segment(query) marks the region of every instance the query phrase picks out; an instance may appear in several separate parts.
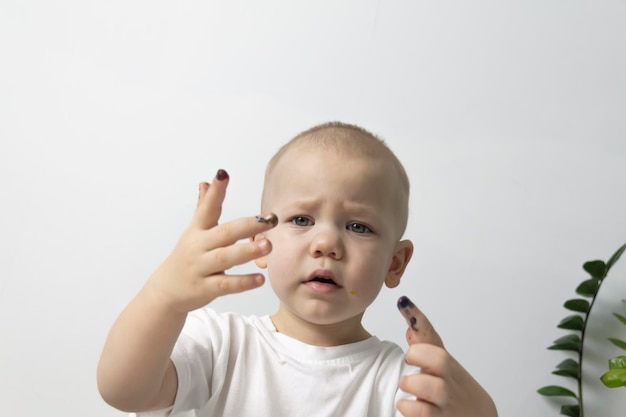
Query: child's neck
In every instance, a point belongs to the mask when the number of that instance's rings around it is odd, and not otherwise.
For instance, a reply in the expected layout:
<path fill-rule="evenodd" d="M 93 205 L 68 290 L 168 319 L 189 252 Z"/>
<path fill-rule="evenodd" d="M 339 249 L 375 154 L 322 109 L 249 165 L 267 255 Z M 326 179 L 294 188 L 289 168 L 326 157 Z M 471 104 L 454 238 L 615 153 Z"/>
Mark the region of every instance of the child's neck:
<path fill-rule="evenodd" d="M 341 322 L 328 324 L 317 324 L 306 321 L 281 306 L 276 314 L 270 317 L 273 323 L 278 332 L 307 344 L 317 346 L 338 346 L 361 341 L 371 337 L 361 324 L 361 315 Z"/>

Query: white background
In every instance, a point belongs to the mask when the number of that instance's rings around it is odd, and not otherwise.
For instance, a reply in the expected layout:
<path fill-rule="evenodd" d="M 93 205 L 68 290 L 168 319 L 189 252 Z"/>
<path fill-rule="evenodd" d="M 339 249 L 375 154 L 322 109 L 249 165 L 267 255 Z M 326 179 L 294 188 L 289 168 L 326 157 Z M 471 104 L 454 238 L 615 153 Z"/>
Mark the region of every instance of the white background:
<path fill-rule="evenodd" d="M 449 349 L 492 394 L 502 417 L 559 415 L 557 403 L 539 396 L 535 390 L 550 383 L 576 388 L 569 380 L 549 374 L 566 354 L 545 349 L 555 339 L 568 333 L 555 327 L 568 313 L 561 305 L 586 276 L 580 265 L 590 259 L 607 259 L 626 239 L 626 4 L 623 0 L 293 1 L 56 1 L 0 0 L 0 414 L 8 416 L 121 416 L 101 401 L 95 385 L 95 367 L 110 323 L 172 248 L 193 212 L 199 180 L 211 180 L 218 168 L 228 169 L 232 179 L 222 221 L 258 213 L 263 167 L 275 150 L 293 135 L 317 123 L 334 120 L 356 123 L 382 136 L 403 161 L 412 180 L 411 219 L 406 236 L 415 242 L 416 253 L 399 289 L 384 290 L 365 316 L 368 329 L 403 346 L 405 323 L 394 307 L 399 295 L 408 294 L 430 317 Z M 620 261 L 606 280 L 591 318 L 586 355 L 585 396 L 587 416 L 622 416 L 626 391 L 605 389 L 598 381 L 608 358 L 624 353 L 605 340 L 609 336 L 626 337 L 626 328 L 610 315 L 614 310 L 626 314 L 626 261 Z M 276 303 L 269 287 L 217 301 L 216 309 L 262 314 L 274 312 Z M 252 263 L 240 269 L 254 271 Z"/>

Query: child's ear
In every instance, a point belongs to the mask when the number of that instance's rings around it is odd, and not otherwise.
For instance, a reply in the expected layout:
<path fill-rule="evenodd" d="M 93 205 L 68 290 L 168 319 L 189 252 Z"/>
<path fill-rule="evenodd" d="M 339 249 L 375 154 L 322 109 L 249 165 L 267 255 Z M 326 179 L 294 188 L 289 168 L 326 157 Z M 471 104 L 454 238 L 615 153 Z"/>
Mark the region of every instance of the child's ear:
<path fill-rule="evenodd" d="M 256 258 L 254 262 L 259 268 L 266 269 L 267 267 L 267 256 L 263 256 L 259 258 Z M 250 242 L 253 242 L 257 240 L 264 239 L 266 235 L 262 234 L 260 234 L 250 237 Z"/>
<path fill-rule="evenodd" d="M 397 287 L 404 272 L 412 256 L 413 250 L 413 243 L 409 240 L 404 240 L 399 242 L 396 246 L 393 258 L 386 277 L 385 280 L 386 287 L 392 288 Z"/>

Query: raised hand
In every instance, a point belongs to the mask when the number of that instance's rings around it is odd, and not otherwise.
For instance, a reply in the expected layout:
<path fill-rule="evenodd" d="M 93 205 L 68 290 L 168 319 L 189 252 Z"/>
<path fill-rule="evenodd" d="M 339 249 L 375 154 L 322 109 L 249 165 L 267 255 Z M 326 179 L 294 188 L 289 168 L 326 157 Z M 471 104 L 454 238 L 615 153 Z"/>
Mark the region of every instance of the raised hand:
<path fill-rule="evenodd" d="M 206 305 L 219 296 L 256 288 L 264 283 L 263 275 L 256 273 L 241 275 L 226 275 L 224 271 L 234 266 L 268 254 L 271 250 L 271 243 L 264 239 L 236 243 L 240 240 L 245 239 L 272 228 L 277 224 L 277 217 L 272 214 L 261 216 L 241 218 L 218 226 L 221 209 L 229 179 L 228 174 L 221 169 L 212 184 L 201 183 L 199 187 L 199 195 L 195 212 L 189 225 L 182 235 L 172 252 L 147 282 L 146 287 L 167 306 L 180 313 L 188 312 Z"/>
<path fill-rule="evenodd" d="M 212 184 L 201 183 L 195 212 L 189 225 L 183 233 L 173 251 L 148 280 L 144 287 L 122 312 L 112 327 L 104 347 L 98 367 L 98 387 L 102 396 L 108 403 L 121 410 L 130 411 L 142 411 L 164 408 L 174 403 L 178 383 L 177 374 L 170 357 L 175 343 L 184 325 L 188 312 L 206 305 L 218 296 L 256 288 L 264 282 L 264 277 L 257 273 L 242 275 L 226 275 L 224 271 L 235 265 L 244 263 L 267 254 L 272 250 L 268 240 L 257 239 L 253 242 L 246 240 L 273 227 L 278 223 L 275 215 L 241 218 L 218 226 L 218 222 L 229 178 L 225 171 L 220 170 Z"/>
<path fill-rule="evenodd" d="M 400 400 L 397 405 L 398 410 L 406 417 L 497 417 L 497 413 L 494 403 L 489 395 L 478 383 L 446 350 L 441 339 L 425 315 L 407 297 L 403 296 L 398 301 L 398 308 L 406 320 L 408 325 L 406 333 L 406 339 L 409 345 L 406 357 L 407 363 L 422 368 L 420 373 L 402 377 L 398 386 L 405 392 L 415 395 L 418 400 Z"/>

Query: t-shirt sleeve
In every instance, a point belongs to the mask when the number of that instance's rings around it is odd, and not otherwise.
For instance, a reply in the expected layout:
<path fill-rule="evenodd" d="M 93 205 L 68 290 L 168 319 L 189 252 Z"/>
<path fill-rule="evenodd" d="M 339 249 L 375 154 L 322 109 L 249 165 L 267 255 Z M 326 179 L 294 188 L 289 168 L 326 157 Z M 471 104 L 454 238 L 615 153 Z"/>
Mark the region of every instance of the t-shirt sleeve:
<path fill-rule="evenodd" d="M 223 364 L 227 362 L 221 358 L 228 357 L 229 343 L 224 343 L 229 337 L 229 327 L 226 319 L 221 315 L 207 308 L 190 312 L 172 353 L 171 359 L 176 369 L 178 384 L 174 406 L 166 409 L 150 412 L 138 413 L 135 417 L 177 417 L 187 411 L 202 408 L 217 390 L 221 389 L 221 379 L 218 374 L 222 374 L 223 370 L 214 364 Z"/>

